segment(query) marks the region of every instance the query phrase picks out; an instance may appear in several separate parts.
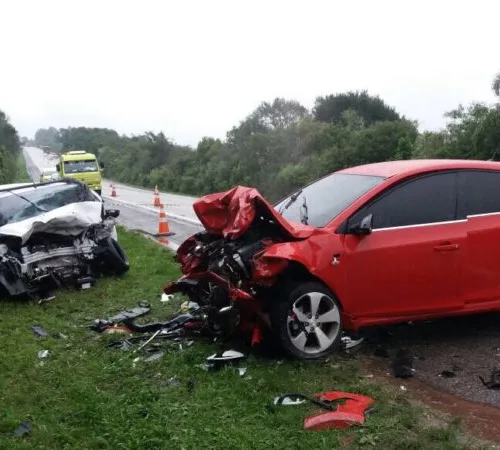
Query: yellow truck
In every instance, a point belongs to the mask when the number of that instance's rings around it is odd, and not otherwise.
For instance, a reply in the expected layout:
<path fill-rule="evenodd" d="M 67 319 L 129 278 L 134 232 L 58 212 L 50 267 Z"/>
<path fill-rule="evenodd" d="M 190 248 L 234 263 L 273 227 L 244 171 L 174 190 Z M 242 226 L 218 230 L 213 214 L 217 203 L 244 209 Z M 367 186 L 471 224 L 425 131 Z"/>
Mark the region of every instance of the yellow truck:
<path fill-rule="evenodd" d="M 88 185 L 90 189 L 95 190 L 100 196 L 102 191 L 102 176 L 101 172 L 103 168 L 102 163 L 98 164 L 97 158 L 94 154 L 83 151 L 69 151 L 69 152 L 62 154 L 56 167 L 58 173 L 61 178 L 74 178 Z"/>

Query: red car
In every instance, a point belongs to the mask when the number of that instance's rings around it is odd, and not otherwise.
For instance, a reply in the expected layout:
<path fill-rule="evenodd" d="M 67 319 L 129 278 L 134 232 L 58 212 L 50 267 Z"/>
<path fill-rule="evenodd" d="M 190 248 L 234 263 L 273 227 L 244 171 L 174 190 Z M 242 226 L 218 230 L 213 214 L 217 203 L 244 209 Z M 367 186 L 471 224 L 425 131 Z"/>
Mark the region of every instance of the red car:
<path fill-rule="evenodd" d="M 310 359 L 322 357 L 340 344 L 343 332 L 355 332 L 365 327 L 495 310 L 500 310 L 500 163 L 462 160 L 412 160 L 371 164 L 338 171 L 303 188 L 273 206 L 264 200 L 256 190 L 239 186 L 227 192 L 204 197 L 193 206 L 206 230 L 188 239 L 178 250 L 177 258 L 185 276 L 165 288 L 166 293 L 183 292 L 206 309 L 207 324 L 215 333 L 247 327 L 253 328 L 255 339 L 267 327 L 288 353 L 297 357 Z"/>

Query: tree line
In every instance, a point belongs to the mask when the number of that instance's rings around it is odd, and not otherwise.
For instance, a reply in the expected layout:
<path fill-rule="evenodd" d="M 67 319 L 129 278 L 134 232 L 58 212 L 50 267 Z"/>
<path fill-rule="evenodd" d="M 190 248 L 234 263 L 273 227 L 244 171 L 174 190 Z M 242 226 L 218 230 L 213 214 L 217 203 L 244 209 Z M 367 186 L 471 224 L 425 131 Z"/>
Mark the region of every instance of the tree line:
<path fill-rule="evenodd" d="M 15 177 L 17 176 L 17 162 L 20 155 L 20 140 L 16 129 L 11 124 L 8 118 L 4 112 L 0 110 L 0 184 L 6 184 L 15 181 Z"/>
<path fill-rule="evenodd" d="M 228 132 L 224 140 L 204 136 L 195 148 L 177 145 L 162 133 L 149 132 L 136 136 L 121 135 L 110 129 L 81 127 L 61 129 L 50 128 L 37 130 L 33 144 L 40 146 L 47 145 L 59 153 L 73 149 L 83 149 L 96 154 L 105 165 L 105 176 L 115 180 L 151 188 L 156 185 L 163 190 L 199 196 L 207 193 L 225 190 L 237 184 L 257 187 L 262 194 L 273 201 L 307 183 L 338 169 L 354 165 L 391 160 L 418 158 L 500 159 L 500 104 L 488 105 L 476 103 L 445 113 L 447 121 L 445 128 L 437 132 L 418 132 L 417 123 L 403 116 L 380 98 L 361 91 L 318 97 L 311 112 L 297 101 L 278 98 L 271 102 L 264 102 Z M 500 76 L 496 76 L 492 88 L 500 96 Z"/>

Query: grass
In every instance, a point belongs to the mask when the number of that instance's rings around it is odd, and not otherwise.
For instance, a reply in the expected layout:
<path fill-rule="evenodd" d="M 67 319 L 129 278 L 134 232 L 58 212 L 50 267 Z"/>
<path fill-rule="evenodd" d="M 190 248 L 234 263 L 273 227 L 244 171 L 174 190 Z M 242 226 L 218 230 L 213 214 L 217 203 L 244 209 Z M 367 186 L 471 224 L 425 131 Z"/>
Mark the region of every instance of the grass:
<path fill-rule="evenodd" d="M 231 348 L 227 344 L 196 341 L 194 345 L 181 351 L 175 346 L 161 359 L 153 362 L 133 361 L 137 354 L 106 348 L 105 343 L 108 338 L 87 329 L 93 318 L 107 317 L 144 299 L 152 304 L 154 316 L 166 318 L 168 307 L 158 301 L 161 286 L 178 276 L 178 270 L 167 250 L 142 237 L 120 230 L 120 240 L 131 260 L 131 270 L 122 278 L 101 279 L 94 288 L 84 291 L 58 291 L 56 300 L 43 305 L 5 299 L 0 304 L 0 449 L 60 448 L 83 449 L 193 449 L 203 448 L 238 449 L 329 448 L 444 449 L 472 448 L 461 439 L 455 421 L 443 427 L 424 428 L 420 409 L 413 406 L 406 393 L 378 384 L 364 376 L 355 360 L 338 355 L 323 363 L 284 361 L 250 355 L 244 366 L 248 368 L 246 377 L 241 377 L 231 368 L 216 372 L 206 372 L 199 367 L 207 356 L 217 350 Z M 293 391 L 312 393 L 324 390 L 344 390 L 370 395 L 376 399 L 376 410 L 362 427 L 354 429 L 309 432 L 302 430 L 304 417 L 318 411 L 309 405 L 272 407 L 272 399 L 281 393 Z M 21 438 L 13 436 L 13 432 L 24 419 L 30 420 L 34 428 L 30 434 Z M 37 339 L 29 329 L 39 323 L 51 336 Z M 50 350 L 50 357 L 41 363 L 36 354 L 43 349 Z M 169 386 L 168 379 L 176 376 L 182 384 L 176 387 Z M 194 391 L 187 389 L 189 379 L 194 383 Z M 58 333 L 66 335 L 67 339 L 57 337 Z"/>
<path fill-rule="evenodd" d="M 15 182 L 21 183 L 26 182 L 30 182 L 31 180 L 26 169 L 26 164 L 23 156 L 22 154 L 17 158 L 16 167 L 16 173 Z"/>

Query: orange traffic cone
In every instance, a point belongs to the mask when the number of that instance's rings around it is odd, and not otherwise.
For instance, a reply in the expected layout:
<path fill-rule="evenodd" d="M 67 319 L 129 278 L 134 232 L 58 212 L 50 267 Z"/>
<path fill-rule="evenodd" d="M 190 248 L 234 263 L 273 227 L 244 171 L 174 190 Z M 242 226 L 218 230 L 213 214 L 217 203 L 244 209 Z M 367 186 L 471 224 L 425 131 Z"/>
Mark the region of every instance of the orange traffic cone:
<path fill-rule="evenodd" d="M 166 214 L 164 209 L 164 205 L 160 203 L 159 223 L 158 232 L 159 235 L 164 235 L 158 237 L 159 242 L 160 242 L 167 245 L 169 241 L 165 236 L 170 234 L 170 231 L 168 223 L 166 218 Z"/>
<path fill-rule="evenodd" d="M 117 195 L 116 190 L 114 185 L 112 185 L 112 188 L 111 197 L 117 197 Z"/>
<path fill-rule="evenodd" d="M 155 186 L 154 191 L 154 202 L 153 206 L 158 207 L 162 206 L 161 205 L 159 194 L 159 192 L 157 186 Z"/>

